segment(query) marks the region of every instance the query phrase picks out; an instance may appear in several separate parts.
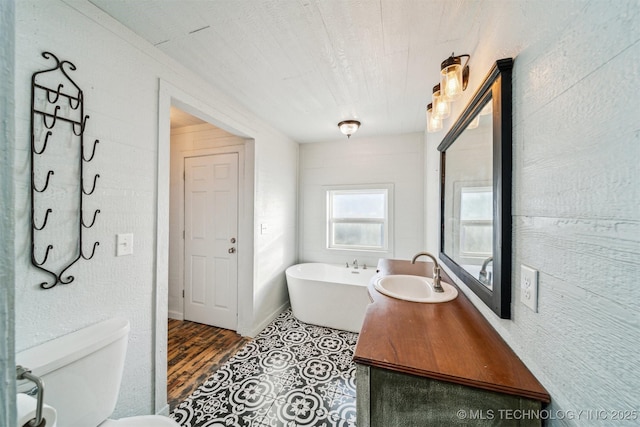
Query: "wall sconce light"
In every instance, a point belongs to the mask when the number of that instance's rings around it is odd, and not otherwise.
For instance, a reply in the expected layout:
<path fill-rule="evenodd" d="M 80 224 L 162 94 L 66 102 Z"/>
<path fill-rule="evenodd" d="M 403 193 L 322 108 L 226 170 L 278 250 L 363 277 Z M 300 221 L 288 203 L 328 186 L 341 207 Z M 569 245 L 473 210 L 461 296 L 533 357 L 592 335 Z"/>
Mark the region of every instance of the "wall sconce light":
<path fill-rule="evenodd" d="M 441 94 L 441 88 L 440 84 L 433 87 L 432 101 L 433 111 L 433 115 L 442 120 L 447 118 L 450 114 L 450 106 L 448 102 L 444 100 Z"/>
<path fill-rule="evenodd" d="M 469 79 L 469 68 L 468 63 L 471 56 L 467 54 L 456 56 L 452 55 L 441 63 L 440 82 L 433 87 L 432 101 L 427 108 L 427 132 L 434 132 L 442 129 L 443 124 L 442 121 L 450 116 L 451 112 L 451 102 L 461 97 L 462 93 L 467 87 Z M 467 58 L 463 66 L 462 64 L 462 58 Z"/>
<path fill-rule="evenodd" d="M 361 124 L 359 121 L 353 120 L 348 120 L 338 123 L 338 126 L 341 132 L 349 138 L 353 134 L 358 130 Z"/>
<path fill-rule="evenodd" d="M 441 63 L 441 69 L 440 73 L 441 77 L 440 84 L 442 89 L 441 91 L 441 95 L 445 100 L 450 102 L 459 98 L 468 85 L 469 75 L 469 68 L 468 64 L 470 57 L 468 54 L 457 56 L 452 55 Z M 463 67 L 461 59 L 466 56 L 466 60 Z"/>
<path fill-rule="evenodd" d="M 427 107 L 427 132 L 431 133 L 436 132 L 442 129 L 443 125 L 442 119 L 439 118 L 433 114 L 432 103 L 429 103 Z"/>

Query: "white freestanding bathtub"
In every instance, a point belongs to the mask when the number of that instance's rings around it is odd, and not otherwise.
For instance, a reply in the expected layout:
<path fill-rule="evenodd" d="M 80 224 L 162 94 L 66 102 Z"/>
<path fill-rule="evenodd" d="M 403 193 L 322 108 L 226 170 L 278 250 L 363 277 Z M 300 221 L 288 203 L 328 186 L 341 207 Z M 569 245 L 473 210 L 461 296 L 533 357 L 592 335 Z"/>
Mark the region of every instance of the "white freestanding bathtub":
<path fill-rule="evenodd" d="M 287 284 L 293 315 L 302 322 L 348 331 L 359 333 L 363 323 L 366 308 L 370 301 L 367 289 L 367 285 L 376 272 L 375 268 L 356 269 L 342 265 L 315 263 L 304 263 L 289 267 L 286 271 Z"/>

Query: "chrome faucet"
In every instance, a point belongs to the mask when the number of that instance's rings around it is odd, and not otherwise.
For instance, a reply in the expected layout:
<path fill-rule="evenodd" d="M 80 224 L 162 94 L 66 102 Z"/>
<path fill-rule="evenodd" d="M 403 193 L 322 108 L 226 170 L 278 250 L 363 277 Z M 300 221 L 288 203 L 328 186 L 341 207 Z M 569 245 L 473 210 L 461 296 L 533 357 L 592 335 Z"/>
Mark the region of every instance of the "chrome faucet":
<path fill-rule="evenodd" d="M 354 259 L 353 264 L 352 264 L 354 269 L 358 269 L 358 263 L 357 259 Z"/>
<path fill-rule="evenodd" d="M 491 256 L 484 260 L 481 269 L 479 273 L 479 281 L 483 283 L 483 284 L 490 285 L 491 283 L 491 275 L 490 271 L 489 274 L 486 269 L 489 263 L 493 261 L 493 257 Z"/>
<path fill-rule="evenodd" d="M 433 288 L 435 292 L 445 292 L 441 284 L 440 269 L 439 265 L 435 257 L 429 253 L 425 252 L 420 252 L 414 256 L 411 262 L 413 265 L 420 256 L 425 256 L 430 257 L 434 264 L 433 271 Z"/>

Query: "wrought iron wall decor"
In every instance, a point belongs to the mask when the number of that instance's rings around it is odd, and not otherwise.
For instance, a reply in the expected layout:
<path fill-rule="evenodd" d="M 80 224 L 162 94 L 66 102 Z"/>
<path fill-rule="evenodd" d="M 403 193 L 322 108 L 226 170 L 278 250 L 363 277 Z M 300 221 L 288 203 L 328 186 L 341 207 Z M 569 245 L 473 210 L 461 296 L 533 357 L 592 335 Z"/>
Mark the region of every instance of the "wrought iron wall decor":
<path fill-rule="evenodd" d="M 67 72 L 76 70 L 75 65 L 67 60 L 61 61 L 51 52 L 43 52 L 42 57 L 55 62 L 55 66 L 32 74 L 31 122 L 31 261 L 34 266 L 52 276 L 50 280 L 40 283 L 40 288 L 49 289 L 59 284 L 70 284 L 75 278 L 66 272 L 81 258 L 88 260 L 94 257 L 99 242 L 94 242 L 89 253 L 84 246 L 83 237 L 86 229 L 93 227 L 100 209 L 94 209 L 89 222 L 85 220 L 85 198 L 95 192 L 99 173 L 93 173 L 90 187 L 85 184 L 86 167 L 93 161 L 99 139 L 85 147 L 84 138 L 88 116 L 84 114 L 84 99 L 82 91 Z"/>

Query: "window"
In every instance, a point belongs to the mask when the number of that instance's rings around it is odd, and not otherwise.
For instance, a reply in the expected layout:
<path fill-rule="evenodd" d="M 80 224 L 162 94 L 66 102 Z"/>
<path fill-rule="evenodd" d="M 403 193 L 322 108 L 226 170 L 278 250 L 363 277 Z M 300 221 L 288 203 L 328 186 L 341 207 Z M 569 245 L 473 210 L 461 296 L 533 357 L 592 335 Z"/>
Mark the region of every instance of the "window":
<path fill-rule="evenodd" d="M 389 204 L 391 185 L 375 188 L 344 188 L 327 190 L 327 247 L 331 249 L 344 249 L 374 251 L 389 251 Z"/>
<path fill-rule="evenodd" d="M 467 258 L 484 258 L 493 254 L 493 193 L 491 187 L 462 187 L 460 194 L 460 256 Z"/>

